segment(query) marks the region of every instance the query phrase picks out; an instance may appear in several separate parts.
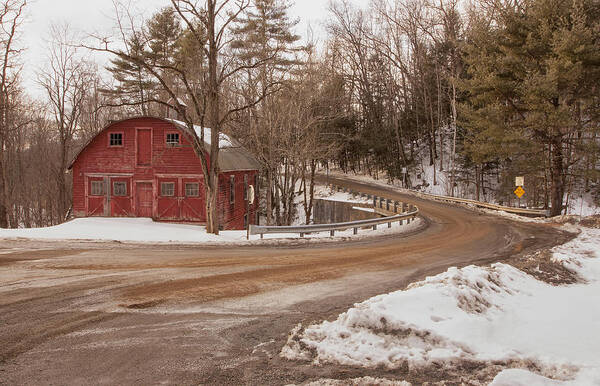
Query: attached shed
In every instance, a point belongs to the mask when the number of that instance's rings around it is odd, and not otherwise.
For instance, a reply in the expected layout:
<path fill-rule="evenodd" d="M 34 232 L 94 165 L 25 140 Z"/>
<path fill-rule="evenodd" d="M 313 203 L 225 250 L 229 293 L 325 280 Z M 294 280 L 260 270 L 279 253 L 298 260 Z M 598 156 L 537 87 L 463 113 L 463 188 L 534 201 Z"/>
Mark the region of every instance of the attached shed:
<path fill-rule="evenodd" d="M 193 150 L 190 140 L 185 133 L 183 123 L 173 120 L 150 117 L 138 117 L 112 123 L 96 135 L 79 153 L 69 167 L 73 173 L 73 214 L 77 217 L 101 216 L 106 217 L 149 217 L 159 221 L 194 223 L 206 223 L 204 180 L 200 160 Z M 255 224 L 257 220 L 257 199 L 247 204 L 247 191 L 250 185 L 257 187 L 259 163 L 249 152 L 232 139 L 221 133 L 219 161 L 220 168 L 218 206 L 219 222 L 223 229 L 245 229 L 247 223 Z M 207 150 L 210 145 L 210 129 L 195 127 L 196 132 L 200 137 L 200 129 L 204 131 Z"/>

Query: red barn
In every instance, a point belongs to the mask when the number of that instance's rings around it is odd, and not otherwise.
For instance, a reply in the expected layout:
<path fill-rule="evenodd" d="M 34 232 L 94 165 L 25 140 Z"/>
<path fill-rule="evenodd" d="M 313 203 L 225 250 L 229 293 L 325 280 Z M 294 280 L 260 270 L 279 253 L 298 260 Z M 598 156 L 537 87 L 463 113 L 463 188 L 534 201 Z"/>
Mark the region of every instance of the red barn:
<path fill-rule="evenodd" d="M 149 217 L 160 221 L 206 223 L 204 180 L 200 160 L 194 152 L 189 139 L 185 133 L 183 123 L 173 120 L 148 117 L 138 117 L 110 124 L 94 137 L 79 153 L 69 167 L 73 173 L 73 214 L 77 217 L 99 216 L 108 217 Z M 220 167 L 218 207 L 220 224 L 223 229 L 245 229 L 247 222 L 256 223 L 257 215 L 257 200 L 248 204 L 246 200 L 246 191 L 250 185 L 257 186 L 259 164 L 255 158 L 235 141 L 221 134 L 219 162 Z M 210 129 L 204 129 L 207 151 L 210 145 Z M 196 131 L 199 135 L 201 128 L 197 127 Z"/>

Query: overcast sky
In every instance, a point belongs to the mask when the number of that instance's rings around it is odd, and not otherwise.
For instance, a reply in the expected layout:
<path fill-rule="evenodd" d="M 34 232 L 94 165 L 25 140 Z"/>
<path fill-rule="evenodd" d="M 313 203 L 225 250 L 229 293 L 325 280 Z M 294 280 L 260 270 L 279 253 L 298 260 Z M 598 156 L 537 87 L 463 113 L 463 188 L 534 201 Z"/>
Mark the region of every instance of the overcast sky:
<path fill-rule="evenodd" d="M 86 32 L 102 31 L 100 32 L 110 31 L 114 24 L 114 12 L 112 0 L 33 0 L 36 1 L 29 6 L 29 18 L 26 28 L 23 28 L 23 44 L 27 49 L 23 58 L 25 63 L 24 76 L 27 88 L 31 94 L 39 94 L 31 87 L 37 87 L 34 80 L 35 68 L 41 66 L 47 50 L 48 33 L 51 23 L 57 23 L 68 22 L 74 29 Z M 290 16 L 301 20 L 296 32 L 303 36 L 307 36 L 308 24 L 312 27 L 318 39 L 323 37 L 322 23 L 326 19 L 329 0 L 296 0 L 296 4 L 291 9 Z M 131 0 L 147 15 L 151 15 L 156 9 L 169 4 L 169 0 Z M 358 5 L 367 0 L 355 0 Z"/>

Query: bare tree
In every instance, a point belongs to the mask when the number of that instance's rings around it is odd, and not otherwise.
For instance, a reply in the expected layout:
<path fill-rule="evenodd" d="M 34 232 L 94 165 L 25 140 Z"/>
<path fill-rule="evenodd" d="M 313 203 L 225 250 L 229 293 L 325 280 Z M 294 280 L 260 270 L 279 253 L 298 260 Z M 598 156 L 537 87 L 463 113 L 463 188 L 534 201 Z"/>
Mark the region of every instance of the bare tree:
<path fill-rule="evenodd" d="M 2 57 L 0 60 L 0 228 L 7 228 L 9 224 L 8 217 L 8 208 L 10 207 L 7 180 L 6 160 L 7 140 L 10 131 L 15 129 L 11 125 L 10 119 L 12 94 L 15 93 L 18 80 L 18 75 L 20 68 L 17 58 L 21 50 L 15 47 L 15 41 L 17 37 L 19 28 L 23 22 L 23 13 L 27 4 L 27 0 L 5 0 L 0 3 L 0 53 Z"/>
<path fill-rule="evenodd" d="M 49 103 L 49 112 L 54 122 L 59 148 L 59 156 L 53 172 L 58 185 L 58 210 L 61 216 L 65 216 L 70 205 L 70 187 L 67 175 L 67 167 L 71 156 L 74 138 L 79 130 L 80 122 L 87 94 L 93 82 L 92 67 L 80 54 L 80 50 L 72 43 L 73 37 L 70 32 L 69 25 L 52 25 L 51 30 L 52 42 L 51 40 L 46 67 L 39 70 L 38 77 L 38 83 L 44 90 Z"/>

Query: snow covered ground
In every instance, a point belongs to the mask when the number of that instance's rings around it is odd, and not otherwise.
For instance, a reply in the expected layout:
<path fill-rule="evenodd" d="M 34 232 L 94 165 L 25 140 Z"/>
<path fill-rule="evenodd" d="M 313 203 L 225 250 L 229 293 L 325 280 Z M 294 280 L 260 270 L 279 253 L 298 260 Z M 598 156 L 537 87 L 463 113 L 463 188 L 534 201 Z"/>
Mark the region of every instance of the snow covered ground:
<path fill-rule="evenodd" d="M 217 236 L 206 232 L 205 227 L 196 225 L 155 222 L 147 218 L 96 218 L 80 218 L 55 226 L 43 228 L 19 229 L 0 229 L 0 238 L 19 238 L 61 240 L 87 240 L 128 242 L 177 243 L 230 244 L 296 242 L 300 241 L 298 234 L 273 234 L 265 235 L 265 240 L 261 240 L 259 235 L 250 236 L 250 241 L 246 241 L 246 231 L 223 231 Z M 410 224 L 401 226 L 396 223 L 390 230 L 385 226 L 380 226 L 377 231 L 367 230 L 361 230 L 357 236 L 353 236 L 353 230 L 337 231 L 335 237 L 331 238 L 328 231 L 304 236 L 304 240 L 316 239 L 337 241 L 347 238 L 361 238 L 387 234 L 409 232 L 417 229 L 423 224 L 418 218 Z M 319 187 L 314 197 L 350 202 L 363 202 L 349 194 L 337 192 L 332 194 L 327 188 Z"/>
<path fill-rule="evenodd" d="M 548 385 L 555 384 L 600 385 L 600 229 L 581 228 L 581 234 L 571 242 L 553 249 L 553 260 L 578 274 L 581 279 L 577 284 L 555 286 L 542 282 L 510 265 L 498 263 L 486 267 L 470 266 L 461 269 L 451 268 L 443 273 L 413 284 L 405 290 L 378 296 L 356 305 L 334 320 L 294 329 L 280 355 L 289 359 L 309 360 L 315 364 L 332 363 L 373 368 L 381 366 L 393 369 L 407 364 L 412 368 L 434 364 L 450 365 L 464 360 L 506 363 L 507 367 L 521 367 L 525 369 L 508 369 L 497 375 L 493 385 Z M 531 363 L 535 364 L 538 374 L 525 370 Z M 567 382 L 557 382 L 546 377 Z"/>

